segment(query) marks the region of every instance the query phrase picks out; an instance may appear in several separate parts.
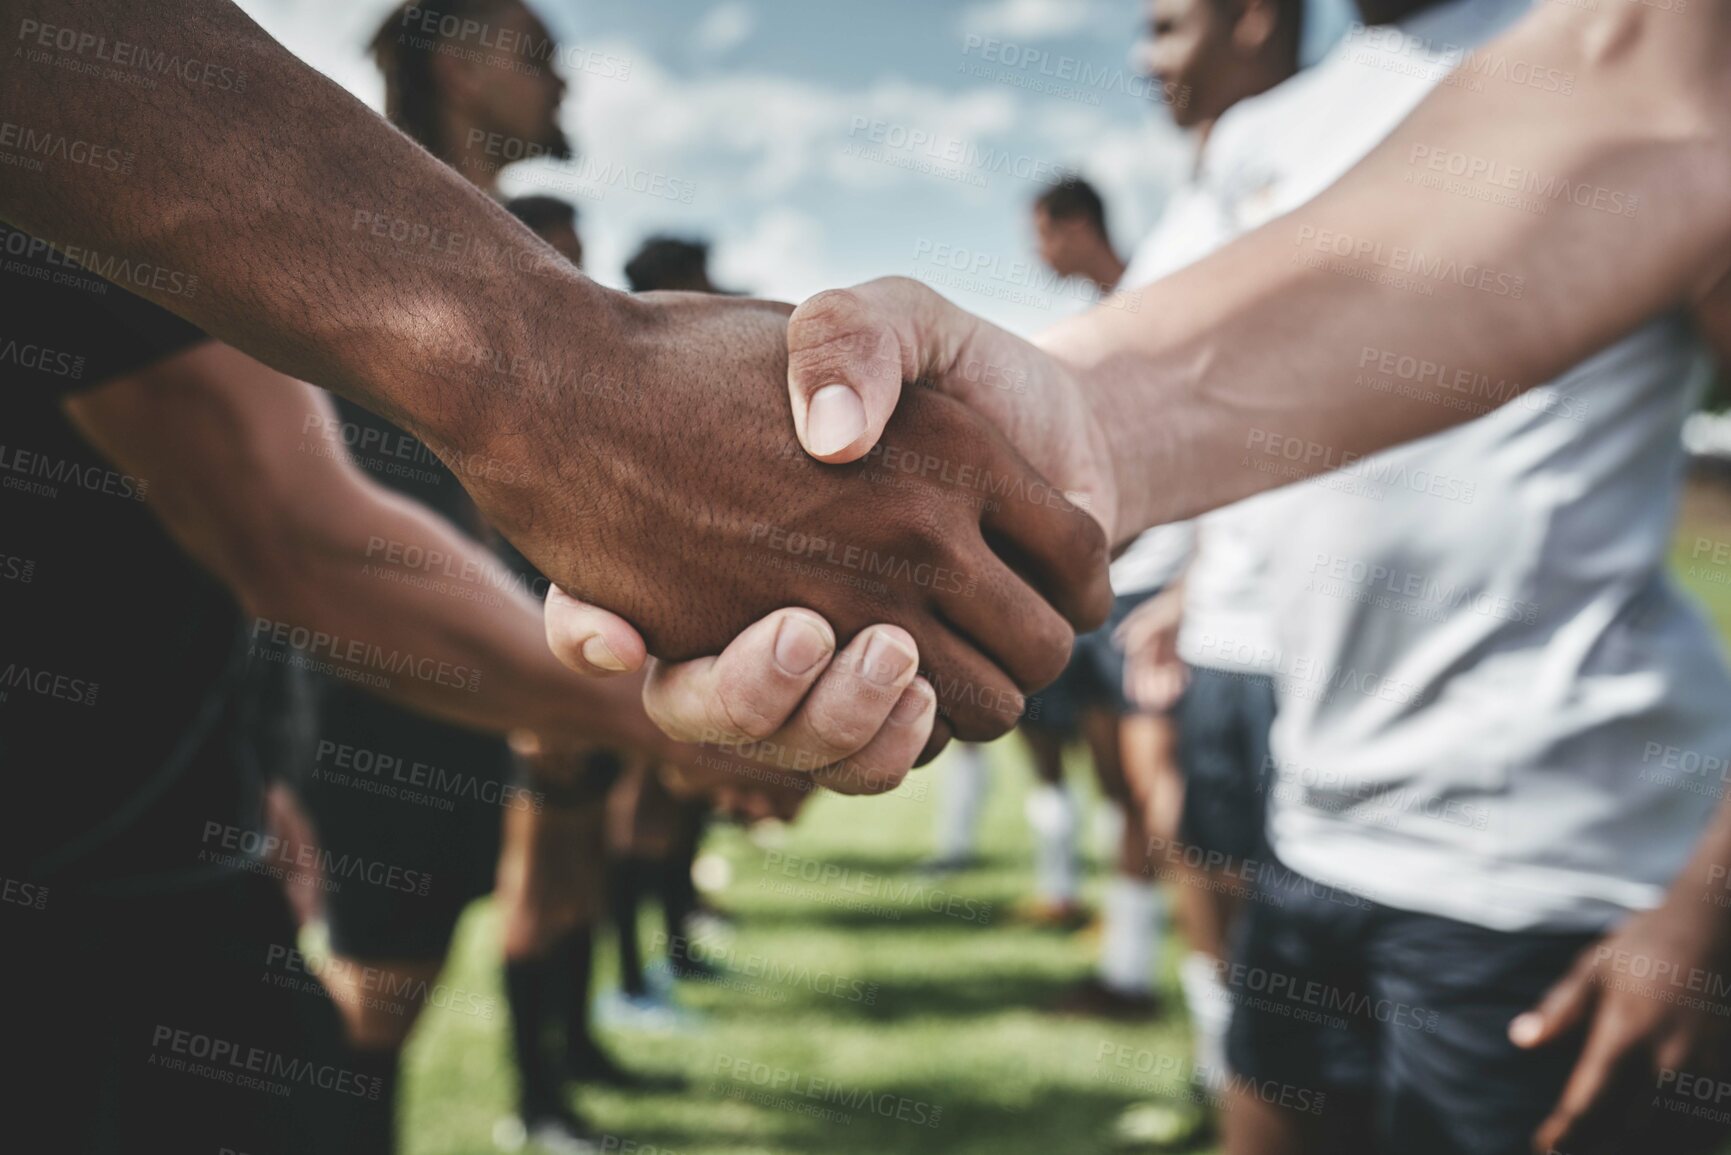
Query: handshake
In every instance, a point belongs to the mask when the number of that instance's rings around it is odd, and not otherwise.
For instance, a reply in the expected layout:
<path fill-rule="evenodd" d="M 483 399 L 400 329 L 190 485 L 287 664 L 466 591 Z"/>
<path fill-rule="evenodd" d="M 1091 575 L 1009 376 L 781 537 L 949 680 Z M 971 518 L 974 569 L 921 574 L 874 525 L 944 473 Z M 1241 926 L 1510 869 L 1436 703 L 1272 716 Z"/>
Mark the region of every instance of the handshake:
<path fill-rule="evenodd" d="M 438 446 L 498 528 L 554 582 L 546 623 L 553 650 L 570 667 L 595 676 L 635 671 L 653 654 L 644 703 L 663 731 L 856 794 L 887 790 L 951 739 L 993 739 L 1017 722 L 1027 694 L 1054 680 L 1067 660 L 1075 632 L 1100 626 L 1111 608 L 1105 567 L 1117 506 L 1111 474 L 1101 468 L 1105 438 L 1077 385 L 1058 360 L 952 306 L 913 280 L 889 279 L 817 296 L 798 307 L 681 293 L 610 299 L 607 338 L 586 364 L 583 379 L 630 383 L 620 390 L 526 385 L 494 424 L 478 419 L 466 444 Z M 462 467 L 505 459 L 510 471 Z"/>

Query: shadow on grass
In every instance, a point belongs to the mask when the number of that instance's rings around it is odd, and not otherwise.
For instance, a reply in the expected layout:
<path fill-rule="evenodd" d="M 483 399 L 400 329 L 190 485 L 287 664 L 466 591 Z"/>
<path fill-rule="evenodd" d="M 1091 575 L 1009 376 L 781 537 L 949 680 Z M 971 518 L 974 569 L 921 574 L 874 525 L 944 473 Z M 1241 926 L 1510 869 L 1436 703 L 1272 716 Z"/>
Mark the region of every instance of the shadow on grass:
<path fill-rule="evenodd" d="M 750 1112 L 691 1126 L 667 1122 L 619 1129 L 613 1150 L 653 1149 L 667 1155 L 698 1147 L 706 1151 L 760 1152 L 769 1147 L 831 1155 L 882 1155 L 887 1152 L 968 1155 L 1034 1150 L 1075 1155 L 1111 1152 L 1110 1131 L 1119 1113 L 1139 1097 L 1107 1086 L 1048 1085 L 1005 1089 L 1002 1096 L 981 1096 L 977 1082 L 901 1080 L 870 1085 L 812 1080 L 762 1088 L 743 1081 L 736 1087 L 694 1087 L 690 1095 L 731 1109 L 746 1106 Z"/>
<path fill-rule="evenodd" d="M 744 916 L 754 932 L 798 927 L 805 930 L 828 929 L 902 930 L 909 929 L 950 929 L 961 933 L 986 930 L 1003 930 L 1012 924 L 1007 910 L 993 901 L 939 887 L 905 891 L 890 888 L 878 895 L 855 895 L 825 890 L 818 884 L 796 883 L 799 899 L 810 905 L 753 908 Z"/>
<path fill-rule="evenodd" d="M 1043 1011 L 1053 1005 L 1070 985 L 1070 979 L 1054 981 L 1043 976 L 1017 973 L 920 981 L 912 978 L 899 982 L 879 982 L 874 1006 L 856 1008 L 858 1016 L 884 1022 L 902 1020 L 973 1020 L 1017 1010 Z"/>
<path fill-rule="evenodd" d="M 740 865 L 744 877 L 779 878 L 786 864 L 796 864 L 809 869 L 824 867 L 894 879 L 922 879 L 935 884 L 968 880 L 1002 871 L 1013 871 L 1025 876 L 1028 872 L 1025 857 L 1003 852 L 981 851 L 965 868 L 953 871 L 930 872 L 920 869 L 925 857 L 911 856 L 901 850 L 887 850 L 880 853 L 839 849 L 808 855 L 792 849 L 781 853 L 786 856 L 771 865 L 765 865 L 769 854 L 760 851 Z"/>

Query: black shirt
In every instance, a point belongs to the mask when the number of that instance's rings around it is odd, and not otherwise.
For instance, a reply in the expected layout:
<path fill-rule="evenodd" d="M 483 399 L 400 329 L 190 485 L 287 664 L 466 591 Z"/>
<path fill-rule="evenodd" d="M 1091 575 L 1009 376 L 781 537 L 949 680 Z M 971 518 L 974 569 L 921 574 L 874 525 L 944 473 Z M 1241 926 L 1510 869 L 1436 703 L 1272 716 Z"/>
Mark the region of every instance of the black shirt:
<path fill-rule="evenodd" d="M 237 771 L 234 696 L 244 655 L 240 611 L 230 595 L 175 544 L 143 502 L 151 482 L 117 468 L 79 436 L 62 409 L 62 400 L 148 366 L 206 339 L 195 326 L 85 271 L 27 234 L 0 226 L 0 733 L 0 874 L 40 885 L 186 877 L 210 872 L 225 842 L 239 842 L 255 807 L 249 786 Z"/>

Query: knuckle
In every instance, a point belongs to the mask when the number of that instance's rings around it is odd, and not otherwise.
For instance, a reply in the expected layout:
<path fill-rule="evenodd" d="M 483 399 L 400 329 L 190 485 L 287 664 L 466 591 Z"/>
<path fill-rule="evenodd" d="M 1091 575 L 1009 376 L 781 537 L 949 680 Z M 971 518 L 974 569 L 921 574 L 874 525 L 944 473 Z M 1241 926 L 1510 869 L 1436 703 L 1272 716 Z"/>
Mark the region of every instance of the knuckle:
<path fill-rule="evenodd" d="M 692 720 L 684 711 L 684 700 L 667 685 L 652 678 L 645 686 L 642 701 L 645 712 L 655 726 L 670 737 L 682 741 L 691 741 L 697 739 L 701 723 L 696 727 L 691 724 Z"/>
<path fill-rule="evenodd" d="M 1060 622 L 1055 622 L 1040 631 L 1040 635 L 1035 641 L 1037 655 L 1029 670 L 1029 680 L 1020 687 L 1024 692 L 1031 692 L 1049 685 L 1057 679 L 1069 662 L 1075 642 L 1075 633 L 1067 626 Z"/>
<path fill-rule="evenodd" d="M 741 684 L 719 687 L 711 696 L 709 715 L 721 730 L 734 739 L 755 742 L 769 738 L 781 728 L 785 716 L 775 705 L 763 700 L 764 696 L 761 690 L 754 690 Z"/>
<path fill-rule="evenodd" d="M 854 752 L 864 746 L 877 731 L 877 722 L 864 712 L 864 703 L 834 703 L 812 702 L 808 726 L 812 735 L 827 750 L 839 756 Z"/>
<path fill-rule="evenodd" d="M 864 298 L 853 289 L 840 288 L 820 291 L 795 308 L 791 322 L 803 325 L 820 337 L 833 327 L 846 327 L 859 318 L 865 308 Z"/>
<path fill-rule="evenodd" d="M 989 741 L 1001 736 L 1013 726 L 1014 719 L 1005 716 L 1004 712 L 975 703 L 960 703 L 949 711 L 949 721 L 955 737 L 961 741 L 976 742 Z"/>
<path fill-rule="evenodd" d="M 875 369 L 879 362 L 893 361 L 899 366 L 899 353 L 894 352 L 893 337 L 886 326 L 875 317 L 866 301 L 853 290 L 839 289 L 821 292 L 798 307 L 790 319 L 788 333 L 790 371 L 797 375 L 826 373 L 844 369 Z"/>

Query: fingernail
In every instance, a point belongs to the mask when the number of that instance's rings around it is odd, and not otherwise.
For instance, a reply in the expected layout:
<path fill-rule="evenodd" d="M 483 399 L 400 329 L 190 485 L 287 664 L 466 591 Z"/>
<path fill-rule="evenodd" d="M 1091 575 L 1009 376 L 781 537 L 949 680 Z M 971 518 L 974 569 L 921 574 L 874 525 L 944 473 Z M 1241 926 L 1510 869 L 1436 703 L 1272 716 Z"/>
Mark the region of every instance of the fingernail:
<path fill-rule="evenodd" d="M 1533 1013 L 1525 1013 L 1516 1017 L 1510 1024 L 1508 1032 L 1510 1040 L 1519 1046 L 1528 1046 L 1538 1041 L 1542 1028 L 1542 1021 L 1538 1015 Z"/>
<path fill-rule="evenodd" d="M 612 650 L 602 635 L 594 635 L 585 640 L 581 648 L 581 652 L 585 660 L 593 667 L 612 672 L 622 672 L 628 667 Z"/>
<path fill-rule="evenodd" d="M 858 394 L 844 384 L 834 384 L 824 387 L 814 394 L 808 406 L 806 424 L 808 446 L 812 453 L 820 456 L 834 453 L 850 445 L 866 430 L 866 416 L 864 406 Z"/>
<path fill-rule="evenodd" d="M 830 635 L 808 617 L 796 614 L 783 619 L 778 629 L 774 647 L 774 659 L 783 671 L 792 676 L 803 676 L 828 656 L 834 646 Z"/>
<path fill-rule="evenodd" d="M 878 685 L 889 685 L 899 680 L 912 668 L 917 656 L 904 645 L 882 631 L 874 633 L 865 655 L 863 672 L 868 681 Z"/>
<path fill-rule="evenodd" d="M 932 699 L 932 694 L 923 682 L 917 680 L 906 688 L 891 711 L 890 720 L 898 724 L 907 725 L 916 721 L 925 713 Z"/>

